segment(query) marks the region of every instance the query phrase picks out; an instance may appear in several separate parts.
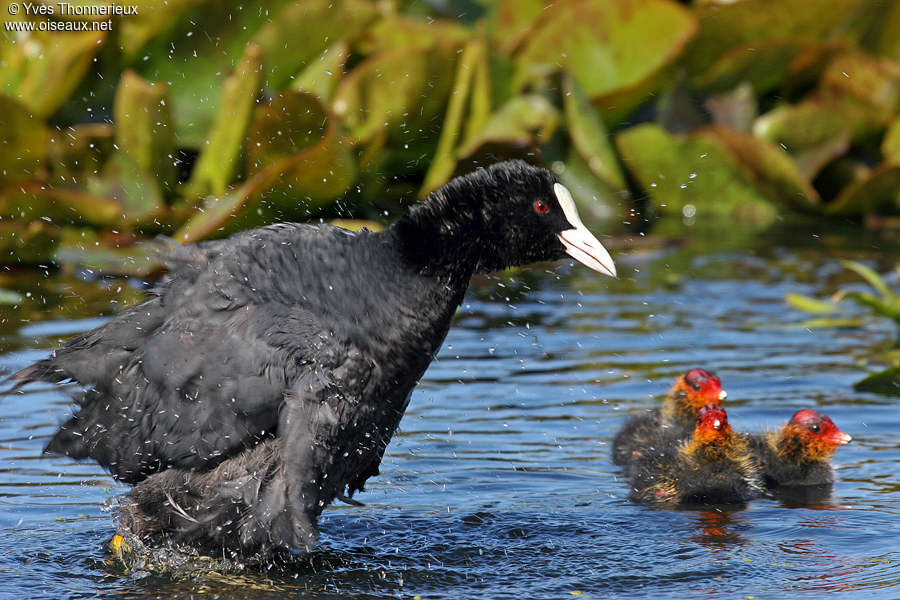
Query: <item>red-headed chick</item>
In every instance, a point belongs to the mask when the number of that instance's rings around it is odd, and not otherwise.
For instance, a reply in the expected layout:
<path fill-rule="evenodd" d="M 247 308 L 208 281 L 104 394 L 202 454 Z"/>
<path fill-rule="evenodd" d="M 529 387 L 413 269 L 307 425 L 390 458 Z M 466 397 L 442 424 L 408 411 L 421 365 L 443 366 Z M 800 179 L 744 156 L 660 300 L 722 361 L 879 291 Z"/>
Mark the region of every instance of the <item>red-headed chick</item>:
<path fill-rule="evenodd" d="M 726 411 L 718 405 L 708 405 L 700 408 L 692 436 L 682 441 L 673 440 L 661 451 L 649 452 L 634 461 L 631 470 L 631 498 L 636 501 L 657 504 L 683 505 L 740 504 L 758 495 L 764 490 L 758 463 L 750 449 L 749 440 L 745 436 L 735 433 L 729 423 Z"/>
<path fill-rule="evenodd" d="M 720 378 L 705 369 L 697 368 L 690 370 L 678 377 L 664 401 L 661 409 L 654 409 L 630 418 L 615 436 L 613 443 L 613 463 L 626 466 L 663 438 L 674 436 L 683 439 L 689 436 L 693 430 L 700 409 L 706 405 L 718 405 L 728 396 L 722 386 Z"/>
<path fill-rule="evenodd" d="M 841 431 L 830 418 L 812 409 L 804 409 L 797 412 L 780 430 L 752 437 L 751 446 L 762 467 L 765 485 L 770 488 L 811 485 L 827 485 L 833 483 L 834 473 L 829 461 L 838 447 L 850 443 L 851 436 Z"/>

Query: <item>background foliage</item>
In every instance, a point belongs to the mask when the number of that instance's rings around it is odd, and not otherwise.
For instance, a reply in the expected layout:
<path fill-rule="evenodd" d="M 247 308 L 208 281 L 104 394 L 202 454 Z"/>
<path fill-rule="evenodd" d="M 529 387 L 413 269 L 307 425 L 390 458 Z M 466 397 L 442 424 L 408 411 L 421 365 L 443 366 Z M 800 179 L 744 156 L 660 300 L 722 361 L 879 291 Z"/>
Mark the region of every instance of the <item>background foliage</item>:
<path fill-rule="evenodd" d="M 161 233 L 189 242 L 276 220 L 347 217 L 370 219 L 419 198 L 457 174 L 504 157 L 524 157 L 550 166 L 596 213 L 626 227 L 658 217 L 698 220 L 726 219 L 765 224 L 787 211 L 896 227 L 900 205 L 900 2 L 877 0 L 743 0 L 737 1 L 601 0 L 438 2 L 431 3 L 352 0 L 267 0 L 251 3 L 203 0 L 135 0 L 139 15 L 115 17 L 110 32 L 0 33 L 0 264 L 78 263 L 140 275 L 155 267 L 139 240 Z M 5 21 L 63 17 L 12 17 L 3 7 Z"/>

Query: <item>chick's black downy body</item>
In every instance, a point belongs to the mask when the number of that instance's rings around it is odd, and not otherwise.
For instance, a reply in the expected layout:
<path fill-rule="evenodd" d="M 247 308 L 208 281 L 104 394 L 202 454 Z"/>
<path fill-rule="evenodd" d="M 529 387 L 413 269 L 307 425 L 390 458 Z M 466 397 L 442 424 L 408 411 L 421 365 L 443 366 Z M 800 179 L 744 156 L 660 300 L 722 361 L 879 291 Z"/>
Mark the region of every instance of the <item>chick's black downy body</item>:
<path fill-rule="evenodd" d="M 277 548 L 310 548 L 317 539 L 316 517 L 337 496 L 358 491 L 375 473 L 414 387 L 441 345 L 472 274 L 571 254 L 592 268 L 614 275 L 610 257 L 579 221 L 570 196 L 548 171 L 511 161 L 453 180 L 384 232 L 351 232 L 328 226 L 281 224 L 240 233 L 228 239 L 187 246 L 172 252 L 170 275 L 149 298 L 11 377 L 20 386 L 33 381 L 76 381 L 86 386 L 77 411 L 48 443 L 47 451 L 96 460 L 121 480 L 136 485 L 121 511 L 123 524 L 139 535 L 165 534 L 173 539 L 213 549 L 223 547 L 247 553 Z"/>

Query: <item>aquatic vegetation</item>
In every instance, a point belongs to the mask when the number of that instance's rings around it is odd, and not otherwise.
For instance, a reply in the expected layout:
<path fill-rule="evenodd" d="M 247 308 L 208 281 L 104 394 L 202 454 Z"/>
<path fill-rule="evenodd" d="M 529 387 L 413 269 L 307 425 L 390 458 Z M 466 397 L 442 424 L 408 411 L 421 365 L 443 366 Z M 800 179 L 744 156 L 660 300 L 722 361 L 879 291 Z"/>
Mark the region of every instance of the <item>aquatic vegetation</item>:
<path fill-rule="evenodd" d="M 839 0 L 813 6 L 803 0 L 677 3 L 672 0 L 564 0 L 553 3 L 500 1 L 460 7 L 451 2 L 427 9 L 416 3 L 352 0 L 276 0 L 259 9 L 233 2 L 179 0 L 138 4 L 138 14 L 112 17 L 110 32 L 23 31 L 58 16 L 10 15 L 0 53 L 0 259 L 5 264 L 69 263 L 164 232 L 182 242 L 214 237 L 275 220 L 345 217 L 379 220 L 385 211 L 423 196 L 457 174 L 499 158 L 525 156 L 549 166 L 601 214 L 719 218 L 766 224 L 783 211 L 848 218 L 878 226 L 897 224 L 900 193 L 900 8 L 896 4 Z"/>
<path fill-rule="evenodd" d="M 855 273 L 868 284 L 870 291 L 843 288 L 837 291 L 828 302 L 796 294 L 787 294 L 786 301 L 797 309 L 823 317 L 804 324 L 809 327 L 816 326 L 845 326 L 849 320 L 840 318 L 838 303 L 845 299 L 867 308 L 873 315 L 891 318 L 900 329 L 900 295 L 895 292 L 884 276 L 879 275 L 876 271 L 860 262 L 845 260 L 840 263 L 845 268 Z M 891 348 L 878 351 L 875 357 L 877 361 L 891 365 L 888 369 L 872 374 L 856 384 L 856 390 L 895 394 L 900 394 L 900 335 L 896 335 Z M 900 275 L 900 262 L 894 269 L 894 276 Z"/>

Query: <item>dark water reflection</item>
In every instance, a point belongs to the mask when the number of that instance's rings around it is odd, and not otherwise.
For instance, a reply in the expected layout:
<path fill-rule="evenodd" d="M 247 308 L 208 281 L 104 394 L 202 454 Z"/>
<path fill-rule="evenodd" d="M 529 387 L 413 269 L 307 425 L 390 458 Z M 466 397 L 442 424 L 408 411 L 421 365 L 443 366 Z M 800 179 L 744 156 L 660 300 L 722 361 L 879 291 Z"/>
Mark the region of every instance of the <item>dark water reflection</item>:
<path fill-rule="evenodd" d="M 467 297 L 442 352 L 427 373 L 386 456 L 380 477 L 371 481 L 361 509 L 339 505 L 325 512 L 321 549 L 280 571 L 174 580 L 166 577 L 130 578 L 105 567 L 103 548 L 114 527 L 105 503 L 123 490 L 94 465 L 39 454 L 46 438 L 69 411 L 66 393 L 46 386 L 0 400 L 0 596 L 12 598 L 214 598 L 408 598 L 677 597 L 728 598 L 821 597 L 825 592 L 860 598 L 900 598 L 900 497 L 897 399 L 853 392 L 852 383 L 862 375 L 857 363 L 893 335 L 890 323 L 865 317 L 861 328 L 835 330 L 798 327 L 804 316 L 787 308 L 782 298 L 790 291 L 823 296 L 852 279 L 837 266 L 837 259 L 855 258 L 887 271 L 899 248 L 888 240 L 809 231 L 793 226 L 766 234 L 697 236 L 688 243 L 648 246 L 616 255 L 622 277 L 614 282 L 581 269 L 539 267 L 508 276 L 479 279 Z M 657 510 L 628 503 L 626 485 L 608 457 L 611 438 L 627 413 L 652 405 L 680 371 L 697 364 L 716 370 L 726 384 L 730 419 L 740 429 L 775 427 L 801 407 L 821 406 L 855 441 L 836 455 L 839 480 L 831 493 L 761 499 L 734 510 Z M 39 272 L 3 276 L 1 285 L 31 292 L 24 307 L 0 309 L 0 372 L 8 372 L 38 358 L 65 337 L 93 326 L 141 294 L 133 282 L 94 282 Z"/>

